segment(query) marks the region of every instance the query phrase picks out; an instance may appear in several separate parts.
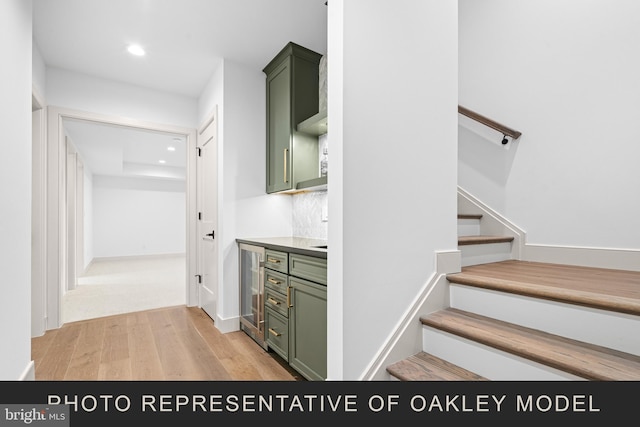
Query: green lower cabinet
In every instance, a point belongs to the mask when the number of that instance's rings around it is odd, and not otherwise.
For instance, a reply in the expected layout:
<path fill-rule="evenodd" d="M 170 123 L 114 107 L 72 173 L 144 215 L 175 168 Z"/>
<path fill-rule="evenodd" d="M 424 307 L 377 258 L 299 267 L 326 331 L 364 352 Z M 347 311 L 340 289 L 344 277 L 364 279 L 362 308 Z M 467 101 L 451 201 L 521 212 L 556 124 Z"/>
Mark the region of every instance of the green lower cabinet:
<path fill-rule="evenodd" d="M 289 323 L 289 337 L 288 360 L 290 365 L 309 380 L 325 380 L 327 373 L 327 290 L 326 286 L 290 276 L 289 280 L 290 294 Z"/>
<path fill-rule="evenodd" d="M 265 336 L 268 346 L 281 357 L 286 360 L 288 359 L 289 333 L 288 328 L 288 319 L 275 311 L 268 308 L 265 311 Z"/>
<path fill-rule="evenodd" d="M 327 259 L 270 250 L 266 250 L 264 286 L 265 339 L 268 347 L 289 363 L 289 365 L 308 380 L 325 380 L 327 375 Z"/>

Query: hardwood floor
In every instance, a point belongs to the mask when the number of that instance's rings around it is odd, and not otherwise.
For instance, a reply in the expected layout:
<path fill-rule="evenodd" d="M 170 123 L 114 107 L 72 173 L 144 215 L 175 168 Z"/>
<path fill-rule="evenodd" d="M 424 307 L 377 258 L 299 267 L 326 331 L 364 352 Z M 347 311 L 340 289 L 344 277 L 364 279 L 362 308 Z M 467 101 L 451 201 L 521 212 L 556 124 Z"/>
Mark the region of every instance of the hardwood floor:
<path fill-rule="evenodd" d="M 274 353 L 265 351 L 242 331 L 223 334 L 215 328 L 211 319 L 200 308 L 181 305 L 172 307 L 130 313 L 68 323 L 61 328 L 32 339 L 32 358 L 35 363 L 35 381 L 48 380 L 198 380 L 207 381 L 238 380 L 267 381 L 294 381 L 305 380 Z"/>

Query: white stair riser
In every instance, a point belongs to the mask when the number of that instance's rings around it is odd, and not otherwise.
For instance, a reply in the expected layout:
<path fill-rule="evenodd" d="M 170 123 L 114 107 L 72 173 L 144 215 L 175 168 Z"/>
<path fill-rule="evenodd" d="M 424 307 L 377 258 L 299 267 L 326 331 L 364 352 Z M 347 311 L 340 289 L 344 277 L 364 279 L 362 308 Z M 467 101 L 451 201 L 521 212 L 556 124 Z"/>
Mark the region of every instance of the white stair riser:
<path fill-rule="evenodd" d="M 452 307 L 527 327 L 606 347 L 633 354 L 640 355 L 640 339 L 635 338 L 640 330 L 640 317 L 541 299 L 517 295 L 503 292 L 450 283 L 450 302 Z"/>
<path fill-rule="evenodd" d="M 458 236 L 462 236 L 479 235 L 480 233 L 480 221 L 477 219 L 458 219 L 457 226 Z"/>
<path fill-rule="evenodd" d="M 512 258 L 511 249 L 511 242 L 507 242 L 505 243 L 475 244 L 476 245 L 463 245 L 459 246 L 461 253 L 461 263 L 462 267 L 493 262 L 503 261 Z"/>
<path fill-rule="evenodd" d="M 562 371 L 518 357 L 506 352 L 442 331 L 429 327 L 423 327 L 423 350 L 482 376 L 490 380 L 497 381 L 555 381 L 568 380 L 572 381 L 584 379 Z"/>

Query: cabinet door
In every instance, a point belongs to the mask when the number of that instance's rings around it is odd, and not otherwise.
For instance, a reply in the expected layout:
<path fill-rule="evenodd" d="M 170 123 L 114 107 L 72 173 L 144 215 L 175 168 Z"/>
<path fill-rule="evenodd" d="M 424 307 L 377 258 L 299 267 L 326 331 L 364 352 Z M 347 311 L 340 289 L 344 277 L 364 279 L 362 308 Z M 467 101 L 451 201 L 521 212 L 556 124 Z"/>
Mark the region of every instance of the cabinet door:
<path fill-rule="evenodd" d="M 291 92 L 291 58 L 288 57 L 266 77 L 267 95 L 267 161 L 266 165 L 267 171 L 267 193 L 292 189 L 291 141 L 292 135 Z"/>
<path fill-rule="evenodd" d="M 297 131 L 297 124 L 318 113 L 318 87 L 320 54 L 290 42 L 275 56 L 263 70 L 267 77 L 266 82 L 267 136 L 266 189 L 267 193 L 295 190 L 298 182 L 319 178 L 318 136 Z"/>
<path fill-rule="evenodd" d="M 327 369 L 327 287 L 325 286 L 293 277 L 289 277 L 290 293 L 289 332 L 289 364 L 309 380 L 325 380 Z"/>
<path fill-rule="evenodd" d="M 288 348 L 289 344 L 288 325 L 288 320 L 273 310 L 267 308 L 265 311 L 265 338 L 269 347 L 285 360 L 288 360 Z"/>

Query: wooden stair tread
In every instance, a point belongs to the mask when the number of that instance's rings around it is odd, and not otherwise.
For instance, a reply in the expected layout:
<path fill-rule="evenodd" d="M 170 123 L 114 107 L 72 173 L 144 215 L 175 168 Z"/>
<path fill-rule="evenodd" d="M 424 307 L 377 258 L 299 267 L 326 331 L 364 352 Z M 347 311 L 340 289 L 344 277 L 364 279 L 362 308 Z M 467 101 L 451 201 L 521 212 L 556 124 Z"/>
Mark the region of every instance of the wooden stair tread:
<path fill-rule="evenodd" d="M 447 275 L 449 282 L 550 300 L 640 316 L 640 272 L 537 262 L 513 260 L 497 262 L 462 267 L 461 272 Z"/>
<path fill-rule="evenodd" d="M 457 217 L 459 219 L 481 219 L 483 215 L 481 214 L 458 214 Z"/>
<path fill-rule="evenodd" d="M 575 375 L 590 380 L 619 381 L 640 381 L 640 357 L 638 356 L 544 332 L 452 308 L 447 308 L 421 317 L 421 322 L 425 325 L 472 340 Z"/>
<path fill-rule="evenodd" d="M 458 236 L 458 245 L 467 245 L 480 244 L 497 243 L 511 242 L 515 239 L 511 236 L 483 235 L 472 235 L 468 236 Z"/>
<path fill-rule="evenodd" d="M 387 372 L 399 379 L 403 381 L 486 381 L 487 379 L 472 372 L 425 352 L 420 352 L 403 360 L 397 362 L 387 367 Z"/>

